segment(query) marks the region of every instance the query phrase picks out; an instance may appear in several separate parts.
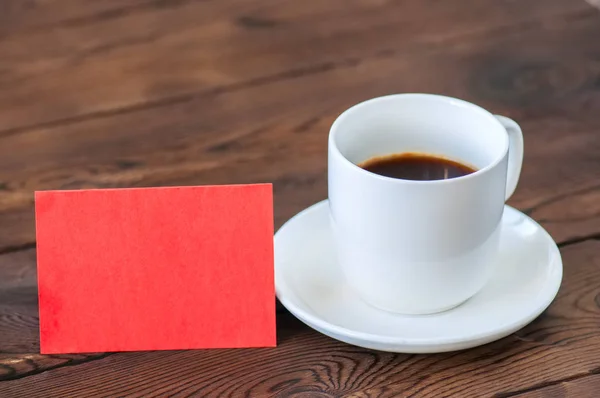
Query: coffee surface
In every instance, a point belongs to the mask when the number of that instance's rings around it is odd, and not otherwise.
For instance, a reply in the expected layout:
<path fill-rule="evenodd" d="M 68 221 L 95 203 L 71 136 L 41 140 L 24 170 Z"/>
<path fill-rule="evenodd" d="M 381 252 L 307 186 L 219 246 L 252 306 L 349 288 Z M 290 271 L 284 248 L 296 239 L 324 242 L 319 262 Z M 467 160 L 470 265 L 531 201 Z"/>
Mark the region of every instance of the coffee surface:
<path fill-rule="evenodd" d="M 464 176 L 473 173 L 476 169 L 453 160 L 426 154 L 416 153 L 402 153 L 381 157 L 376 157 L 359 164 L 359 167 L 376 174 L 388 177 L 407 180 L 416 180 L 423 181 L 449 179 Z"/>

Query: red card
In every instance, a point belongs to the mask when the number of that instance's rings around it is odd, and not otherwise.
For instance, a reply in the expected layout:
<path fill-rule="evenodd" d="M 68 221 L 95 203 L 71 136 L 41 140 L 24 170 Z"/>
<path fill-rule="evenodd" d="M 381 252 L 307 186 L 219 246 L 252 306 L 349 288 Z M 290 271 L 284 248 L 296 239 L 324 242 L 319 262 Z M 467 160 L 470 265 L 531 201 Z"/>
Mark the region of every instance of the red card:
<path fill-rule="evenodd" d="M 37 243 L 41 353 L 60 353 L 275 346 L 275 303 L 273 257 L 273 210 L 271 184 L 250 185 L 36 192 Z"/>

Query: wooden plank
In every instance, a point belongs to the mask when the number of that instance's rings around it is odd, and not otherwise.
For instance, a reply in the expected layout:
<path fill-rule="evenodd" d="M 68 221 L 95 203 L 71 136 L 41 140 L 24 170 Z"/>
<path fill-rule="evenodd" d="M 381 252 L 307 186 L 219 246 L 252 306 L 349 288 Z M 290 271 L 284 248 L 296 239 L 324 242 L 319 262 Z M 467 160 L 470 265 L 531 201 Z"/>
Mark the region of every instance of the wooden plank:
<path fill-rule="evenodd" d="M 580 378 L 579 378 L 544 387 L 513 396 L 515 397 L 520 398 L 566 398 L 570 397 L 583 398 L 597 398 L 600 392 L 600 374 L 595 374 Z"/>
<path fill-rule="evenodd" d="M 75 189 L 79 188 L 274 182 L 277 227 L 302 208 L 326 197 L 326 140 L 329 126 L 339 112 L 364 99 L 393 92 L 419 91 L 444 93 L 474 101 L 495 112 L 511 116 L 521 122 L 525 133 L 526 154 L 521 183 L 511 203 L 530 212 L 561 242 L 599 233 L 600 222 L 600 148 L 596 137 L 600 122 L 594 115 L 600 110 L 600 93 L 596 87 L 600 69 L 600 16 L 595 12 L 522 31 L 479 36 L 433 51 L 406 57 L 401 53 L 385 53 L 375 57 L 340 63 L 315 73 L 253 83 L 235 89 L 219 91 L 160 106 L 52 126 L 27 129 L 0 137 L 0 250 L 19 248 L 34 241 L 32 192 L 37 189 Z"/>
<path fill-rule="evenodd" d="M 197 1 L 192 0 L 172 1 L 129 0 L 121 4 L 113 0 L 106 2 L 77 1 L 21 2 L 10 0 L 2 20 L 8 21 L 0 33 L 0 131 L 18 129 L 24 126 L 69 120 L 88 114 L 101 114 L 186 98 L 212 89 L 242 85 L 252 81 L 279 78 L 287 74 L 308 73 L 331 67 L 333 63 L 374 56 L 391 51 L 402 52 L 403 56 L 446 47 L 449 43 L 460 43 L 472 36 L 497 35 L 530 29 L 570 16 L 575 17 L 592 10 L 585 3 L 560 0 L 531 0 L 526 2 L 465 0 L 458 1 L 414 0 L 390 1 L 339 0 L 331 1 Z"/>
<path fill-rule="evenodd" d="M 416 397 L 512 395 L 533 386 L 547 385 L 571 377 L 586 374 L 600 367 L 600 304 L 600 240 L 590 240 L 583 243 L 570 245 L 562 249 L 565 267 L 564 281 L 556 300 L 544 314 L 522 330 L 502 340 L 471 350 L 433 355 L 401 355 L 367 350 L 337 342 L 302 325 L 288 313 L 278 316 L 278 347 L 273 349 L 172 351 L 158 352 L 117 353 L 72 367 L 61 367 L 26 377 L 0 382 L 0 395 L 15 397 L 58 396 L 170 396 L 289 396 L 307 394 L 326 396 L 374 396 L 383 398 L 398 396 Z M 5 359 L 2 368 L 11 368 Z"/>

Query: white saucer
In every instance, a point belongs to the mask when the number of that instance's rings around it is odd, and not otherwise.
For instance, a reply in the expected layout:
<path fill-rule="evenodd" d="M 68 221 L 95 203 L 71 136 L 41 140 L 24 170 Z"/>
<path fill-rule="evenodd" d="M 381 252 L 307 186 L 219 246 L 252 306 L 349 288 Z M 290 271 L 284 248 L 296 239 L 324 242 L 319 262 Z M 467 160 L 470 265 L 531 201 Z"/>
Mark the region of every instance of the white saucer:
<path fill-rule="evenodd" d="M 488 343 L 506 336 L 525 326 L 545 310 L 557 294 L 562 278 L 562 260 L 556 244 L 545 230 L 529 217 L 506 205 L 502 221 L 501 253 L 496 260 L 497 264 L 494 276 L 478 294 L 457 308 L 439 314 L 415 316 L 398 315 L 379 310 L 363 302 L 348 286 L 335 260 L 329 223 L 329 207 L 326 199 L 297 214 L 275 233 L 275 276 L 277 297 L 288 310 L 307 325 L 328 336 L 353 345 L 385 351 L 408 353 L 433 353 L 464 349 Z"/>

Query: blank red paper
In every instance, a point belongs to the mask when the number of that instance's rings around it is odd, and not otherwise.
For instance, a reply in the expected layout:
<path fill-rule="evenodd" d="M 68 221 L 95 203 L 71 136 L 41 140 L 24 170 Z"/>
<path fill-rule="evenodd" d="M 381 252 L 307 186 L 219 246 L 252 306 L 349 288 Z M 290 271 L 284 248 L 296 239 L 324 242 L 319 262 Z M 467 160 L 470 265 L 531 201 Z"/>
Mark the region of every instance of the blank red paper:
<path fill-rule="evenodd" d="M 273 264 L 273 212 L 272 189 L 270 184 L 247 185 L 36 192 L 36 214 L 41 353 L 61 353 L 275 346 L 275 302 Z"/>

